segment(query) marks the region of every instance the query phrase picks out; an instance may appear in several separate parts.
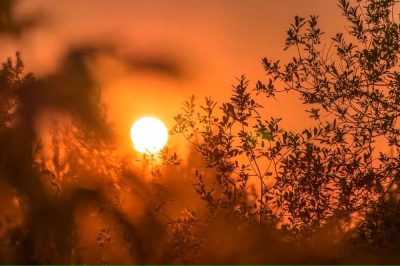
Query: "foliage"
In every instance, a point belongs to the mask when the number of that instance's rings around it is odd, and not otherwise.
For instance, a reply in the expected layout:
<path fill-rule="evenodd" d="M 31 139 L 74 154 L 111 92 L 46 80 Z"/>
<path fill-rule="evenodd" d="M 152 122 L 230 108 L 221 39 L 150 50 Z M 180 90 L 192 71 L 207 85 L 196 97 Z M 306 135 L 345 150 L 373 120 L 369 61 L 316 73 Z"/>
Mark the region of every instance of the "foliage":
<path fill-rule="evenodd" d="M 360 220 L 359 226 L 348 232 L 348 239 L 352 247 L 351 251 L 360 256 L 363 254 L 383 254 L 385 263 L 396 263 L 399 258 L 397 255 L 393 256 L 392 254 L 397 254 L 396 250 L 397 250 L 400 243 L 400 223 L 399 216 L 400 212 L 399 197 L 399 191 L 398 184 L 395 184 L 389 193 L 381 197 L 376 205 L 367 212 L 364 219 Z"/>
<path fill-rule="evenodd" d="M 264 219 L 280 222 L 282 228 L 296 235 L 309 235 L 333 217 L 340 219 L 351 217 L 376 207 L 379 198 L 386 194 L 399 178 L 399 132 L 397 120 L 398 116 L 400 76 L 398 66 L 400 52 L 399 23 L 394 18 L 393 10 L 396 1 L 352 1 L 340 0 L 338 4 L 348 22 L 347 33 L 337 33 L 328 44 L 323 44 L 322 32 L 318 25 L 318 16 L 311 16 L 307 19 L 296 16 L 287 33 L 285 51 L 294 48 L 295 53 L 292 59 L 285 64 L 263 57 L 263 64 L 267 78 L 267 82 L 257 81 L 254 91 L 258 96 L 252 95 L 248 88 L 248 82 L 243 76 L 234 87 L 232 98 L 218 107 L 210 98 L 205 98 L 205 105 L 195 106 L 193 97 L 184 104 L 183 112 L 175 117 L 176 125 L 173 131 L 182 135 L 194 145 L 208 167 L 215 169 L 216 185 L 209 189 L 205 184 L 203 174 L 196 172 L 199 182 L 197 191 L 213 210 L 221 208 L 247 216 L 257 215 L 260 221 Z M 279 125 L 280 119 L 273 118 L 265 119 L 259 116 L 260 96 L 273 97 L 283 92 L 297 93 L 304 104 L 310 106 L 309 114 L 315 125 L 299 133 L 282 129 Z M 257 182 L 257 203 L 249 206 L 252 188 L 256 184 L 249 182 L 254 177 Z M 394 153 L 388 153 L 390 147 Z"/>
<path fill-rule="evenodd" d="M 278 131 L 277 120 L 271 119 L 267 126 L 263 124 L 257 111 L 260 105 L 255 102 L 247 91 L 248 82 L 243 76 L 234 88 L 234 92 L 230 102 L 224 103 L 221 107 L 223 114 L 220 118 L 216 113 L 216 103 L 209 98 L 205 98 L 205 105 L 200 106 L 201 112 L 196 112 L 196 107 L 194 97 L 185 103 L 184 112 L 174 118 L 177 122 L 171 133 L 180 133 L 195 146 L 209 168 L 215 168 L 215 174 L 217 185 L 210 190 L 205 183 L 203 175 L 200 171 L 195 171 L 199 181 L 196 185 L 196 190 L 202 198 L 207 201 L 209 208 L 213 212 L 220 208 L 225 209 L 234 214 L 261 219 L 271 214 L 265 206 L 270 197 L 273 186 L 268 187 L 265 181 L 271 174 L 272 164 L 264 169 L 260 169 L 258 160 L 267 154 L 262 149 L 273 139 L 274 133 Z M 249 178 L 257 178 L 262 195 L 257 202 L 250 204 L 247 200 Z M 247 161 L 239 160 L 243 157 L 247 157 Z"/>
<path fill-rule="evenodd" d="M 177 154 L 165 149 L 158 154 L 144 155 L 142 162 L 152 178 L 150 182 L 143 181 L 144 170 L 138 174 L 131 157 L 121 157 L 114 151 L 111 132 L 100 97 L 100 91 L 86 64 L 87 58 L 94 55 L 99 49 L 77 49 L 69 53 L 58 72 L 40 79 L 24 72 L 22 61 L 17 53 L 15 60 L 8 59 L 0 69 L 0 179 L 1 206 L 0 211 L 0 263 L 267 263 L 304 263 L 373 262 L 396 262 L 399 242 L 399 132 L 397 120 L 400 97 L 399 50 L 399 24 L 394 15 L 396 2 L 392 0 L 375 0 L 355 1 L 339 0 L 339 6 L 348 22 L 347 33 L 335 35 L 326 46 L 316 15 L 307 19 L 296 17 L 288 32 L 284 50 L 294 50 L 294 58 L 285 64 L 264 57 L 263 64 L 267 76 L 266 81 L 258 81 L 252 91 L 247 79 L 242 75 L 233 87 L 231 98 L 219 105 L 208 96 L 200 106 L 193 96 L 185 102 L 181 113 L 175 117 L 176 123 L 171 133 L 183 135 L 196 151 L 189 165 L 182 164 Z M 266 99 L 283 93 L 296 93 L 308 109 L 313 126 L 297 133 L 281 127 L 281 118 L 264 117 Z M 14 1 L 6 0 L 0 13 L 0 31 L 19 35 L 28 24 L 18 24 L 10 14 Z M 43 111 L 50 115 L 46 118 L 51 126 L 47 143 L 36 127 L 36 123 Z M 145 60 L 131 66 L 153 68 L 177 74 L 172 66 Z M 177 188 L 187 176 L 195 168 L 194 192 L 187 187 Z M 354 254 L 361 258 L 367 253 L 377 258 L 351 259 Z M 170 208 L 173 201 L 181 203 L 186 208 Z M 188 192 L 196 193 L 205 205 L 199 203 Z M 195 157 L 200 156 L 205 167 L 200 167 Z M 186 209 L 194 201 L 196 210 Z"/>
<path fill-rule="evenodd" d="M 30 81 L 31 76 L 24 76 L 22 72 L 23 70 L 23 64 L 19 53 L 17 53 L 15 63 L 10 59 L 3 63 L 2 67 L 0 71 L 0 103 L 3 108 L 1 109 L 0 114 L 0 131 L 4 131 L 14 122 L 19 108 L 17 98 L 18 94 L 23 86 Z"/>
<path fill-rule="evenodd" d="M 199 250 L 202 244 L 202 237 L 198 236 L 199 232 L 198 228 L 199 226 L 199 221 L 195 214 L 187 210 L 183 214 L 183 216 L 176 219 L 171 219 L 168 223 L 167 247 L 167 252 L 166 257 L 168 261 L 179 264 L 187 264 L 191 262 L 199 260 Z"/>

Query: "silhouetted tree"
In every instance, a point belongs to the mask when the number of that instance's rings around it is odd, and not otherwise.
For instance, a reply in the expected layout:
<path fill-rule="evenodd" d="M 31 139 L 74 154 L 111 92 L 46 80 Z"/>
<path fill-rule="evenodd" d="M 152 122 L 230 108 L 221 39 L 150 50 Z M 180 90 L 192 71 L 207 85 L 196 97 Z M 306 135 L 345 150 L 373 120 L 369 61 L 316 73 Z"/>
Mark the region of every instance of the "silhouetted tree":
<path fill-rule="evenodd" d="M 274 221 L 293 236 L 308 236 L 334 217 L 340 220 L 362 215 L 372 208 L 379 208 L 379 199 L 385 195 L 399 179 L 399 125 L 397 121 L 399 115 L 400 91 L 399 57 L 400 53 L 400 30 L 397 16 L 394 12 L 396 1 L 385 0 L 353 1 L 341 0 L 337 3 L 348 23 L 346 33 L 339 33 L 325 44 L 322 40 L 323 33 L 318 25 L 318 16 L 311 16 L 307 19 L 296 16 L 288 31 L 284 50 L 294 49 L 294 57 L 285 64 L 266 58 L 262 60 L 266 75 L 266 81 L 258 81 L 253 91 L 249 91 L 246 77 L 241 77 L 233 89 L 233 94 L 228 101 L 219 106 L 209 98 L 205 98 L 205 104 L 197 107 L 193 97 L 184 104 L 183 112 L 175 117 L 176 125 L 172 132 L 183 134 L 186 139 L 194 145 L 209 168 L 215 169 L 215 182 L 208 182 L 200 170 L 196 172 L 199 182 L 196 186 L 198 193 L 208 204 L 213 212 L 223 208 L 234 215 L 254 217 L 262 221 Z M 299 133 L 283 129 L 279 125 L 280 119 L 273 118 L 266 119 L 260 115 L 262 96 L 269 98 L 283 92 L 297 94 L 304 105 L 308 105 L 313 125 Z"/>
<path fill-rule="evenodd" d="M 390 262 L 396 261 L 395 253 L 399 242 L 398 199 L 399 159 L 398 104 L 400 100 L 399 48 L 399 24 L 394 15 L 396 2 L 392 0 L 370 0 L 349 2 L 340 0 L 338 4 L 349 23 L 348 33 L 335 35 L 327 46 L 322 44 L 323 37 L 315 15 L 307 19 L 296 17 L 288 32 L 284 50 L 294 49 L 296 55 L 284 65 L 266 58 L 262 59 L 268 80 L 256 82 L 254 90 L 249 90 L 249 81 L 242 75 L 234 86 L 231 97 L 220 106 L 209 97 L 199 106 L 193 97 L 184 103 L 183 112 L 175 117 L 176 125 L 171 132 L 181 134 L 192 144 L 203 161 L 169 172 L 175 182 L 196 166 L 194 188 L 209 210 L 199 214 L 187 209 L 171 217 L 167 210 L 171 198 L 181 199 L 158 166 L 151 161 L 160 159 L 165 166 L 179 165 L 180 160 L 166 149 L 158 154 L 144 157 L 153 180 L 146 184 L 131 166 L 130 158 L 120 158 L 113 149 L 112 134 L 100 96 L 100 90 L 87 65 L 88 60 L 100 53 L 109 53 L 119 57 L 132 68 L 155 70 L 178 78 L 182 76 L 181 69 L 173 62 L 157 58 L 122 58 L 112 46 L 102 44 L 77 48 L 69 51 L 57 72 L 39 79 L 30 73 L 25 74 L 19 54 L 5 62 L 0 69 L 0 187 L 1 198 L 0 237 L 0 263 L 284 263 L 334 263 L 351 260 L 352 253 L 362 257 L 366 252 L 394 258 Z M 299 133 L 280 127 L 280 118 L 264 118 L 261 102 L 282 92 L 297 93 L 305 105 L 309 105 L 313 126 Z M 12 11 L 14 1 L 6 0 L 0 6 L 0 32 L 16 36 L 32 24 L 14 19 Z M 37 120 L 44 112 L 51 126 L 47 143 L 36 128 Z M 206 168 L 196 167 L 203 162 Z M 287 239 L 297 240 L 288 244 Z"/>

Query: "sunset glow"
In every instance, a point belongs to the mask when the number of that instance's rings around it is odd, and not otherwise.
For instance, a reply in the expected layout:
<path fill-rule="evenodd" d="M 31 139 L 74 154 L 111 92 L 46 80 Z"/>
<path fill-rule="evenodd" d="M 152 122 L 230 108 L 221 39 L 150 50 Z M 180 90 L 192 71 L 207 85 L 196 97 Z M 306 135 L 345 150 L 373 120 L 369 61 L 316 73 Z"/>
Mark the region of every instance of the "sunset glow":
<path fill-rule="evenodd" d="M 0 0 L 0 265 L 214 265 L 269 264 L 314 265 L 400 265 L 400 21 L 400 0 L 311 0 L 259 1 L 203 0 L 199 1 L 71 0 Z"/>
<path fill-rule="evenodd" d="M 167 142 L 168 138 L 168 131 L 166 127 L 159 119 L 152 117 L 143 117 L 138 120 L 132 125 L 130 133 L 131 137 L 134 147 L 138 152 L 151 154 L 155 153 L 164 147 Z"/>

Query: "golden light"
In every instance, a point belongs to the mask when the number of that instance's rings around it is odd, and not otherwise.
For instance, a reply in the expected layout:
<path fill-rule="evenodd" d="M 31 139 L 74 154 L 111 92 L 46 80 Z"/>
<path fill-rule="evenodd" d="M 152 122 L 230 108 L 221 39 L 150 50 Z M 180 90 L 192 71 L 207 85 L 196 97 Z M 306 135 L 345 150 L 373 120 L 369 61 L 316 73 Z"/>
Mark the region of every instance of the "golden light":
<path fill-rule="evenodd" d="M 168 138 L 168 131 L 166 127 L 159 119 L 152 117 L 143 117 L 139 119 L 132 125 L 130 133 L 132 141 L 133 141 L 134 147 L 138 152 L 154 154 L 155 153 L 164 147 L 167 142 Z"/>

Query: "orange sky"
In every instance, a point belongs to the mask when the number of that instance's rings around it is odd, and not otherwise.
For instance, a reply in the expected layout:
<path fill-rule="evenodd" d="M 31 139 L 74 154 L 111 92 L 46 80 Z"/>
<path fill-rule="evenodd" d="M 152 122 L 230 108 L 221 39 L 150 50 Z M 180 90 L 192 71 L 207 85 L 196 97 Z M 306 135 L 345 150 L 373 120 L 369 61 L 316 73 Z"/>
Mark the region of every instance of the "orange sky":
<path fill-rule="evenodd" d="M 157 73 L 129 71 L 118 59 L 103 58 L 94 64 L 93 68 L 103 90 L 103 97 L 108 107 L 109 117 L 114 124 L 122 147 L 128 146 L 129 142 L 129 126 L 139 115 L 155 115 L 165 121 L 169 127 L 173 124 L 172 116 L 178 112 L 182 102 L 192 94 L 199 96 L 211 96 L 220 101 L 227 98 L 235 77 L 245 74 L 252 82 L 264 78 L 260 59 L 265 55 L 274 58 L 281 58 L 286 31 L 294 16 L 299 15 L 320 14 L 322 28 L 330 37 L 337 31 L 343 31 L 343 20 L 336 5 L 336 0 L 286 0 L 282 1 L 262 0 L 167 0 L 152 1 L 118 0 L 63 0 L 22 0 L 18 13 L 39 11 L 46 15 L 45 23 L 18 41 L 8 41 L 1 55 L 10 57 L 16 49 L 21 51 L 27 68 L 40 75 L 52 72 L 66 49 L 75 45 L 94 42 L 112 42 L 122 54 L 158 56 L 175 59 L 181 66 L 185 75 L 181 80 Z M 269 102 L 264 104 L 267 108 L 267 114 L 284 117 L 284 124 L 296 129 L 307 124 L 300 102 L 294 97 L 278 97 L 278 102 Z"/>

